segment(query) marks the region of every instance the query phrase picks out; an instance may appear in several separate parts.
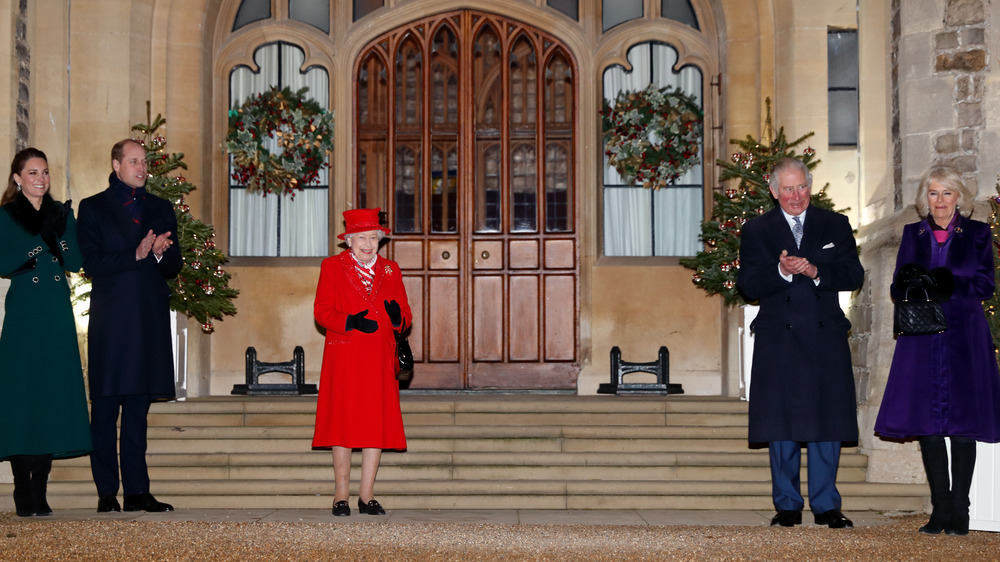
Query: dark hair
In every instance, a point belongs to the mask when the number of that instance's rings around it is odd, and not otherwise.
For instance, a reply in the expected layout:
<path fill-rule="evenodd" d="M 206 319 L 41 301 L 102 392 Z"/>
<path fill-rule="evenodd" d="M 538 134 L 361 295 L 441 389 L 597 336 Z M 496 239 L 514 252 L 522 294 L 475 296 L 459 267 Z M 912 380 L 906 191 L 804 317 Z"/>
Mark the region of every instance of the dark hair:
<path fill-rule="evenodd" d="M 116 161 L 121 162 L 124 154 L 124 147 L 129 144 L 133 143 L 140 147 L 144 147 L 142 143 L 136 139 L 132 138 L 124 139 L 118 142 L 112 147 L 111 156 L 112 162 Z"/>
<path fill-rule="evenodd" d="M 11 163 L 10 172 L 8 178 L 8 186 L 0 199 L 0 206 L 4 205 L 14 200 L 18 193 L 18 186 L 14 178 L 15 173 L 20 175 L 29 159 L 40 158 L 47 162 L 47 157 L 45 153 L 33 147 L 27 147 L 16 154 Z"/>

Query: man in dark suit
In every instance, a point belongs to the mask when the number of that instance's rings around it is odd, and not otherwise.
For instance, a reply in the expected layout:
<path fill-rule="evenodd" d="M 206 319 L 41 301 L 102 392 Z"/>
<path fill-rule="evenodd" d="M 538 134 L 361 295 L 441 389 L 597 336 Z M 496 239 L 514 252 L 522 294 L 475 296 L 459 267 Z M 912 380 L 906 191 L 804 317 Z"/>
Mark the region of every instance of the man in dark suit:
<path fill-rule="evenodd" d="M 810 207 L 812 176 L 803 162 L 790 157 L 776 162 L 769 179 L 770 191 L 780 204 L 775 209 L 746 223 L 742 229 L 738 286 L 748 299 L 760 301 L 760 311 L 751 326 L 755 338 L 749 405 L 749 442 L 769 444 L 773 502 L 777 511 L 770 525 L 793 526 L 800 523 L 804 503 L 800 489 L 800 457 L 802 443 L 807 445 L 809 502 L 817 524 L 837 528 L 851 528 L 854 524 L 841 513 L 841 498 L 835 483 L 842 442 L 852 442 L 858 439 L 855 390 L 848 336 L 850 325 L 838 301 L 838 291 L 854 291 L 862 286 L 864 274 L 848 218 L 832 211 Z"/>
<path fill-rule="evenodd" d="M 171 511 L 173 506 L 158 501 L 150 494 L 146 455 L 147 416 L 151 401 L 175 397 L 169 310 L 170 291 L 166 280 L 176 276 L 183 264 L 176 233 L 176 216 L 171 203 L 146 192 L 145 185 L 148 174 L 145 149 L 137 140 L 125 139 L 112 148 L 112 171 L 107 189 L 80 202 L 78 233 L 86 273 L 92 281 L 89 321 L 89 382 L 91 403 L 92 471 L 99 496 L 98 512 L 122 511 L 116 497 L 119 486 L 119 463 L 116 426 L 121 413 L 120 459 L 125 511 Z"/>

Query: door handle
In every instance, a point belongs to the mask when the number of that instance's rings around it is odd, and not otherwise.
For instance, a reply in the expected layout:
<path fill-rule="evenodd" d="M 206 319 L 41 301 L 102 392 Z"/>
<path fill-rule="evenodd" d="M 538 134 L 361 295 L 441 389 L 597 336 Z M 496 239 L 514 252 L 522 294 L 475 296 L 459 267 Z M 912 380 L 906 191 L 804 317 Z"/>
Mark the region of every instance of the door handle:
<path fill-rule="evenodd" d="M 481 254 L 482 259 L 486 260 L 489 259 L 490 255 L 490 253 L 489 252 L 484 250 Z"/>
<path fill-rule="evenodd" d="M 446 251 L 443 251 L 441 255 L 442 259 L 446 260 L 450 259 L 450 252 Z"/>

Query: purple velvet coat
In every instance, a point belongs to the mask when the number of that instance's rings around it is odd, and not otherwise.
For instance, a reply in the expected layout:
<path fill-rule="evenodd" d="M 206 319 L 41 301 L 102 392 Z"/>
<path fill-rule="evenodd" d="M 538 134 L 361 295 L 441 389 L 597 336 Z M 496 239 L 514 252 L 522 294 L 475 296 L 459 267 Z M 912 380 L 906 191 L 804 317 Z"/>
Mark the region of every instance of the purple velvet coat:
<path fill-rule="evenodd" d="M 949 328 L 941 334 L 898 337 L 888 380 L 875 427 L 876 435 L 899 439 L 929 435 L 961 436 L 992 443 L 1000 442 L 1000 376 L 989 329 L 981 303 L 994 294 L 994 263 L 990 228 L 987 224 L 958 216 L 946 246 L 938 247 L 927 220 L 905 225 L 896 263 L 896 275 L 903 264 L 915 263 L 930 269 L 943 265 L 953 272 L 955 288 L 951 298 L 942 305 Z M 895 281 L 890 289 L 893 299 L 902 298 L 900 287 Z"/>

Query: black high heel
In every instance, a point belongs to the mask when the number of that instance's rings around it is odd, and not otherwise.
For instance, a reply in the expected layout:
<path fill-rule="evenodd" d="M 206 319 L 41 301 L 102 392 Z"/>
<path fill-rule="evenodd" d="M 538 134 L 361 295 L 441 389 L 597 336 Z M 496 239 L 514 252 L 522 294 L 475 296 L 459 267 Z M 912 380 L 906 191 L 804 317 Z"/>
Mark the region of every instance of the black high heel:
<path fill-rule="evenodd" d="M 358 509 L 360 514 L 379 515 L 384 515 L 385 511 L 384 509 L 377 500 L 373 499 L 366 503 L 364 503 L 359 497 L 358 504 Z"/>

